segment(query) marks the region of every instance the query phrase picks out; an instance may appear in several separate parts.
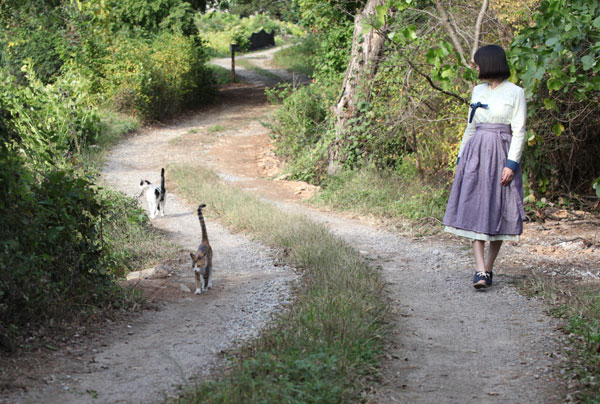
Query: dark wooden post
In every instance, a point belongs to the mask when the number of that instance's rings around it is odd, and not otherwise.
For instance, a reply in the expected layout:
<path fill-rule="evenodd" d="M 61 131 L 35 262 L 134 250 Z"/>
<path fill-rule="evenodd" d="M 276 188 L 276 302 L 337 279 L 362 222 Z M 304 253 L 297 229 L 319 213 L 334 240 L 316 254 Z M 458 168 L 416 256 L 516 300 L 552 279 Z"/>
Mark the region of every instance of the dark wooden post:
<path fill-rule="evenodd" d="M 235 83 L 235 51 L 239 51 L 239 45 L 235 44 L 230 44 L 231 56 L 231 69 L 232 79 L 232 83 Z"/>

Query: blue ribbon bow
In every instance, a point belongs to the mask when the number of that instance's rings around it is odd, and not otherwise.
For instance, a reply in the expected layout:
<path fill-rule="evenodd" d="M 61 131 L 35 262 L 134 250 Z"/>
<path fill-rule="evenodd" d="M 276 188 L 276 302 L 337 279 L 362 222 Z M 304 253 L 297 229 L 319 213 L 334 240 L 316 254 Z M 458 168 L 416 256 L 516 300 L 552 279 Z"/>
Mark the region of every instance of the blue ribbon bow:
<path fill-rule="evenodd" d="M 478 103 L 474 103 L 470 104 L 471 110 L 471 111 L 469 119 L 469 123 L 471 123 L 473 119 L 476 109 L 480 107 L 485 109 L 489 108 L 487 104 L 483 104 L 480 102 L 476 102 Z"/>

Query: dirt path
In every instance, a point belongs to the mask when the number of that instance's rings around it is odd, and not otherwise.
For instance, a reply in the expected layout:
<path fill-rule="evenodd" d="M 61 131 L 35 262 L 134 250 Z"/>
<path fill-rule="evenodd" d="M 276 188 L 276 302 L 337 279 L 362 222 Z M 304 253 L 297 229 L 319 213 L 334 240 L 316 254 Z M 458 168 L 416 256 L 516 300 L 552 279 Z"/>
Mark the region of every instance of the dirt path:
<path fill-rule="evenodd" d="M 342 215 L 309 210 L 302 202 L 316 190 L 303 183 L 272 179 L 279 172 L 279 163 L 272 153 L 267 130 L 258 122 L 274 110 L 264 98 L 263 87 L 274 83 L 249 70 L 238 68 L 238 74 L 247 82 L 222 88 L 220 102 L 162 127 L 147 128 L 124 141 L 111 153 L 103 173 L 107 184 L 135 196 L 140 177 L 158 182 L 160 169 L 170 163 L 205 164 L 219 173 L 226 181 L 277 203 L 283 209 L 303 210 L 316 220 L 326 222 L 331 229 L 370 260 L 374 268 L 381 266 L 392 308 L 393 339 L 382 372 L 383 380 L 372 400 L 379 403 L 558 403 L 561 396 L 556 377 L 562 359 L 558 343 L 559 333 L 539 302 L 518 294 L 510 284 L 523 273 L 525 259 L 530 266 L 539 264 L 536 257 L 521 247 L 506 246 L 495 277 L 497 285 L 487 292 L 476 292 L 471 286 L 471 259 L 467 245 L 455 239 L 411 239 Z M 163 303 L 159 311 L 147 312 L 128 324 L 107 328 L 107 333 L 55 353 L 23 382 L 25 391 L 0 396 L 0 402 L 43 403 L 148 403 L 176 393 L 180 385 L 197 376 L 201 378 L 223 362 L 221 353 L 257 333 L 275 311 L 288 301 L 289 285 L 296 278 L 292 270 L 274 264 L 269 250 L 238 235 L 232 235 L 211 219 L 207 208 L 208 230 L 215 254 L 215 288 L 198 296 L 193 296 L 193 280 L 186 251 L 194 251 L 201 235 L 194 211 L 199 201 L 188 202 L 169 192 L 165 217 L 153 220 L 154 225 L 166 231 L 183 248 L 181 262 L 172 264 L 170 277 L 140 282 Z M 269 52 L 253 55 L 253 62 L 269 69 Z M 216 62 L 228 66 L 229 59 Z M 275 72 L 290 81 L 290 76 Z"/>

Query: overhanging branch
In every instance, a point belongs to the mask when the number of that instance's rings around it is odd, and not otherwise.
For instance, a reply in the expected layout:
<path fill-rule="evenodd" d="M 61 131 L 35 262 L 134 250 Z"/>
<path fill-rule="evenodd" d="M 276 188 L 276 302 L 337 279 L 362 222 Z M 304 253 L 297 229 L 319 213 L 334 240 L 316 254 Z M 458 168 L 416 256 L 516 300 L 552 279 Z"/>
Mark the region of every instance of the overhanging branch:
<path fill-rule="evenodd" d="M 429 76 L 423 72 L 407 57 L 403 55 L 404 59 L 415 72 L 427 80 L 431 87 L 436 90 L 448 96 L 455 98 L 464 104 L 469 104 L 468 100 L 455 93 L 447 91 L 436 85 L 433 81 L 430 76 Z"/>

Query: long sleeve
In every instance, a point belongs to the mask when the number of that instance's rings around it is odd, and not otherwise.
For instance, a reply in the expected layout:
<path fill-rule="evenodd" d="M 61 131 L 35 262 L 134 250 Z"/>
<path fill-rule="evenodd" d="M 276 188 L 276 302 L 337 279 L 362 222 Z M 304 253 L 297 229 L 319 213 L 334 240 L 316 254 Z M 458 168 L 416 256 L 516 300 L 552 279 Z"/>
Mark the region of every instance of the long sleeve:
<path fill-rule="evenodd" d="M 468 122 L 468 116 L 467 117 L 467 126 L 464 132 L 461 143 L 459 149 L 458 156 L 459 160 L 462 155 L 462 151 L 463 151 L 466 144 L 471 138 L 475 133 L 476 128 L 474 122 Z M 469 111 L 468 115 L 471 112 Z"/>
<path fill-rule="evenodd" d="M 520 88 L 517 93 L 510 123 L 512 132 L 512 138 L 505 166 L 512 169 L 514 171 L 518 169 L 521 159 L 525 136 L 526 128 L 526 102 L 524 90 Z"/>
<path fill-rule="evenodd" d="M 469 117 L 472 110 L 468 107 L 467 116 L 467 127 L 465 128 L 459 149 L 458 156 L 459 160 L 461 156 L 465 146 L 470 139 L 475 134 L 476 128 L 475 122 L 469 122 Z M 476 86 L 473 90 L 472 95 L 471 104 L 476 97 L 475 93 L 479 91 L 481 86 Z"/>

